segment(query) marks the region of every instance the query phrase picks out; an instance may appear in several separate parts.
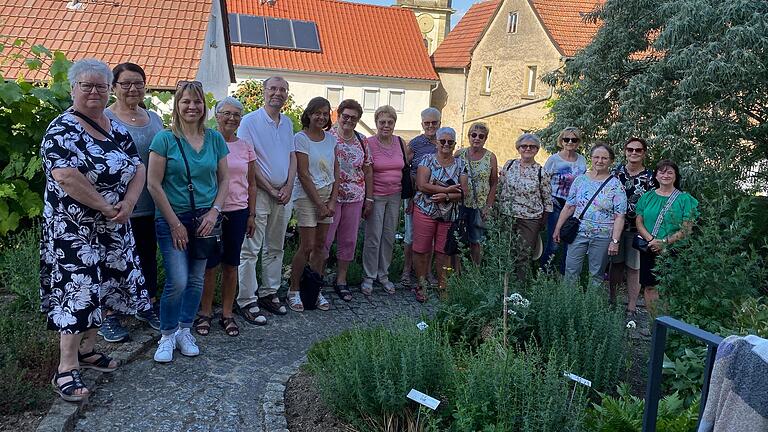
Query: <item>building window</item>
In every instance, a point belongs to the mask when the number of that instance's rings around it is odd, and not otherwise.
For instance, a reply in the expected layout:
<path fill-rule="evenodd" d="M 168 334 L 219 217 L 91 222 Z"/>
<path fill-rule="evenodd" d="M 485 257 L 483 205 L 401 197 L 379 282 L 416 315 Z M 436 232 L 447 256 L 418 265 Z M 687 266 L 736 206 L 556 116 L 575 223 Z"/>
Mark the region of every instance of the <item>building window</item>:
<path fill-rule="evenodd" d="M 389 94 L 389 105 L 393 107 L 397 112 L 404 112 L 404 90 L 391 90 Z"/>
<path fill-rule="evenodd" d="M 526 92 L 528 96 L 534 96 L 536 92 L 537 76 L 537 66 L 528 66 L 527 71 L 527 85 Z"/>
<path fill-rule="evenodd" d="M 333 111 L 339 105 L 343 99 L 343 87 L 327 87 L 327 93 L 326 98 L 330 103 Z"/>
<path fill-rule="evenodd" d="M 484 81 L 482 94 L 490 94 L 491 90 L 492 76 L 492 67 L 487 65 L 484 69 Z"/>
<path fill-rule="evenodd" d="M 377 89 L 363 89 L 363 109 L 366 111 L 375 111 L 378 106 L 378 102 L 379 90 Z"/>
<path fill-rule="evenodd" d="M 518 20 L 518 12 L 510 12 L 508 17 L 507 30 L 508 33 L 514 34 L 517 32 Z"/>

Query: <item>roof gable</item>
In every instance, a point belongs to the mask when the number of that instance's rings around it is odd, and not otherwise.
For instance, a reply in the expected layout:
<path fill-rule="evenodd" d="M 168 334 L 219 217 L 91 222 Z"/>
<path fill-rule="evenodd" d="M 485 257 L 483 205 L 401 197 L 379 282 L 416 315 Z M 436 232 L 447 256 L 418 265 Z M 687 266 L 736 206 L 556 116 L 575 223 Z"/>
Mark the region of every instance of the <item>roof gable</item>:
<path fill-rule="evenodd" d="M 470 66 L 472 52 L 490 24 L 503 0 L 490 0 L 473 4 L 455 27 L 438 47 L 432 57 L 436 68 L 464 68 Z"/>
<path fill-rule="evenodd" d="M 557 49 L 565 56 L 571 57 L 590 43 L 599 29 L 600 24 L 583 22 L 583 14 L 594 11 L 597 7 L 605 3 L 605 0 L 528 0 Z"/>
<path fill-rule="evenodd" d="M 231 45 L 233 62 L 236 66 L 337 74 L 362 75 L 429 80 L 438 80 L 437 75 L 431 63 L 413 12 L 407 9 L 396 7 L 385 7 L 334 0 L 280 0 L 271 6 L 266 2 L 251 0 L 229 0 L 227 4 L 228 12 L 269 17 L 311 21 L 316 22 L 321 52 L 314 52 L 241 45 Z"/>
<path fill-rule="evenodd" d="M 119 0 L 115 2 L 99 2 L 83 1 L 81 10 L 67 10 L 67 0 L 4 0 L 0 7 L 0 34 L 23 38 L 31 44 L 41 44 L 50 49 L 63 51 L 71 60 L 89 57 L 98 58 L 113 66 L 119 63 L 129 61 L 141 65 L 147 74 L 148 85 L 157 88 L 174 88 L 178 79 L 190 79 L 195 77 L 200 64 L 210 12 L 213 0 L 186 0 L 182 8 L 177 0 Z M 47 71 L 30 72 L 17 61 L 2 67 L 6 78 L 15 77 L 22 73 L 29 79 L 45 79 Z"/>

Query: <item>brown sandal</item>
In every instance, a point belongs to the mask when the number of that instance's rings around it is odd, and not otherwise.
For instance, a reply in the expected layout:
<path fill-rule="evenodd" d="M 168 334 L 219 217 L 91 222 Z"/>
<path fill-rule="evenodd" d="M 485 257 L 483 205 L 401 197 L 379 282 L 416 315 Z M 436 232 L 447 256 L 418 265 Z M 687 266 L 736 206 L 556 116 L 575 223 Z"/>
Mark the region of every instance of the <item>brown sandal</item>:
<path fill-rule="evenodd" d="M 212 316 L 207 316 L 199 314 L 193 323 L 193 327 L 196 333 L 202 336 L 207 336 L 210 332 L 211 326 Z"/>
<path fill-rule="evenodd" d="M 239 335 L 239 327 L 235 321 L 234 317 L 224 317 L 222 316 L 219 321 L 221 326 L 227 335 L 231 337 L 235 337 Z"/>

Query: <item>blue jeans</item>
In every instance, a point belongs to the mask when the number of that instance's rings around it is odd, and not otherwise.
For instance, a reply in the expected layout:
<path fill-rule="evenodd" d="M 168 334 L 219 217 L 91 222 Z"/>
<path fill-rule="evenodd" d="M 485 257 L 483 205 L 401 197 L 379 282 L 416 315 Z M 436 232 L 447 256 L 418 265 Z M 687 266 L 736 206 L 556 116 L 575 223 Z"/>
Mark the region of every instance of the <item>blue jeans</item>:
<path fill-rule="evenodd" d="M 556 265 L 554 262 L 550 263 L 550 259 L 556 254 L 559 245 L 553 241 L 552 236 L 559 217 L 563 208 L 563 207 L 553 196 L 553 211 L 549 214 L 547 222 L 547 240 L 540 261 L 541 269 L 551 269 Z M 557 265 L 559 273 L 564 275 L 565 267 L 565 258 L 567 254 L 568 246 L 565 242 L 561 242 L 563 250 L 560 261 Z"/>
<path fill-rule="evenodd" d="M 178 250 L 173 248 L 171 230 L 166 220 L 160 216 L 155 221 L 157 239 L 163 259 L 166 279 L 160 303 L 160 320 L 161 334 L 166 335 L 173 334 L 179 328 L 191 328 L 199 306 L 203 288 L 203 281 L 207 260 L 193 259 L 189 250 Z M 177 215 L 182 224 L 187 228 L 187 232 L 190 239 L 194 236 L 194 219 L 192 211 Z M 198 214 L 204 214 L 205 210 L 198 210 Z"/>

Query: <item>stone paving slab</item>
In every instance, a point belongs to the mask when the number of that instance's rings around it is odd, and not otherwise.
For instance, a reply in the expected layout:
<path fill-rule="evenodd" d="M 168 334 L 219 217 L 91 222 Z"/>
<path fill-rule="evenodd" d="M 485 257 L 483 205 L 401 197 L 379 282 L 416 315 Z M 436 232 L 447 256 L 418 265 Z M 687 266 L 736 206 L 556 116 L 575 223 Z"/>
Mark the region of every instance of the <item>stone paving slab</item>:
<path fill-rule="evenodd" d="M 405 290 L 400 290 L 392 296 L 378 291 L 368 299 L 358 292 L 350 303 L 343 302 L 332 293 L 326 295 L 333 305 L 330 311 L 313 311 L 270 317 L 268 325 L 262 327 L 251 325 L 238 318 L 241 332 L 239 337 L 228 337 L 215 320 L 208 337 L 196 336 L 202 355 L 189 359 L 176 351 L 171 364 L 158 364 L 153 361 L 154 345 L 146 350 L 134 361 L 103 377 L 74 427 L 74 431 L 174 431 L 228 431 L 271 432 L 288 430 L 284 415 L 283 396 L 286 381 L 306 359 L 306 353 L 313 343 L 352 327 L 391 322 L 399 316 L 417 318 L 431 314 L 435 308 L 434 300 L 422 305 L 416 302 L 413 294 Z"/>

